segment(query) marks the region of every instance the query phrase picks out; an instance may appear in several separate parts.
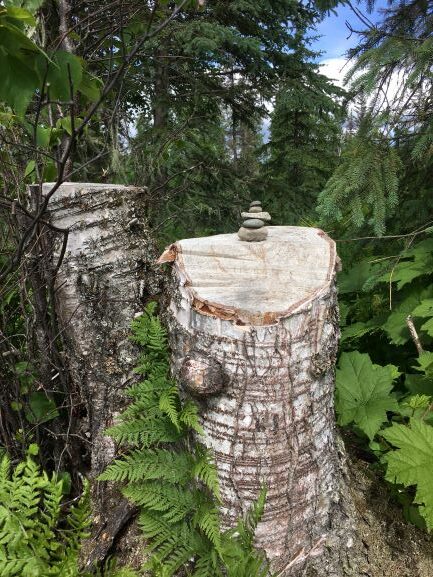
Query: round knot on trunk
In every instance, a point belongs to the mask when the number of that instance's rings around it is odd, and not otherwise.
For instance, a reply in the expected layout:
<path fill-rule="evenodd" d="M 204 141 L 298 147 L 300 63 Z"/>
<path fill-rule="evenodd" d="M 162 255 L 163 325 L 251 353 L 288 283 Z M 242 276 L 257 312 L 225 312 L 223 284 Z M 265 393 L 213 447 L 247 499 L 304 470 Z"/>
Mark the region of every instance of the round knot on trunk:
<path fill-rule="evenodd" d="M 220 362 L 201 353 L 193 352 L 185 358 L 182 364 L 180 372 L 180 378 L 181 382 L 190 393 L 197 395 L 211 395 L 220 392 L 228 382 L 228 378 L 224 371 Z"/>

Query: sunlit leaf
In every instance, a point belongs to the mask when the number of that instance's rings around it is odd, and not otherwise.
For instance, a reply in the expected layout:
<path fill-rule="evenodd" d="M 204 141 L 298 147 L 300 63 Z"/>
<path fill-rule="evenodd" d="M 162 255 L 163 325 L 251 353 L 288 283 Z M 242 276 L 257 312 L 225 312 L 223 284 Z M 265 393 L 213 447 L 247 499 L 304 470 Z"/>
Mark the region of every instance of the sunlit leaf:
<path fill-rule="evenodd" d="M 391 394 L 394 379 L 398 372 L 393 365 L 381 366 L 373 364 L 368 354 L 363 354 L 356 351 L 342 354 L 336 376 L 336 409 L 340 425 L 347 425 L 353 422 L 372 440 L 383 423 L 387 421 L 387 412 L 399 410 L 397 402 Z"/>

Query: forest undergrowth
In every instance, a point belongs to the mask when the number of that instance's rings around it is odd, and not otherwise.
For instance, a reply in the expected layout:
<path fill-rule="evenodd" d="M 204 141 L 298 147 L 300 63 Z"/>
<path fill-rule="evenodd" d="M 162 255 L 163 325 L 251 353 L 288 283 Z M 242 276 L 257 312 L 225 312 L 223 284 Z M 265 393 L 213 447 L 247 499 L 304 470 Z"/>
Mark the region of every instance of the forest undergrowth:
<path fill-rule="evenodd" d="M 117 0 L 93 11 L 85 2 L 8 0 L 0 5 L 0 452 L 0 577 L 88 576 L 90 570 L 80 568 L 80 546 L 89 529 L 91 513 L 84 475 L 89 469 L 89 440 L 80 428 L 86 419 L 81 392 L 71 376 L 57 306 L 56 277 L 69 234 L 49 224 L 50 199 L 64 180 L 108 182 L 146 186 L 145 217 L 156 243 L 162 245 L 180 238 L 236 231 L 240 211 L 258 197 L 277 225 L 320 226 L 335 240 L 344 266 L 338 281 L 342 341 L 336 371 L 336 417 L 350 451 L 360 457 L 407 520 L 428 534 L 433 528 L 433 109 L 432 99 L 433 13 L 432 3 L 416 0 L 390 2 L 376 14 L 375 24 L 352 5 L 361 29 L 348 28 L 357 41 L 347 55 L 350 61 L 344 91 L 323 74 L 318 55 L 311 47 L 316 24 L 345 1 L 321 0 L 309 3 L 232 0 L 126 3 Z M 133 326 L 134 338 L 142 350 L 136 383 L 126 391 L 129 405 L 110 432 L 120 454 L 98 482 L 115 483 L 140 510 L 140 525 L 149 548 L 148 571 L 166 577 L 178 571 L 195 575 L 261 576 L 267 571 L 263 557 L 253 549 L 253 532 L 264 507 L 265 491 L 233 532 L 221 532 L 217 481 L 212 458 L 197 441 L 200 431 L 195 404 L 180 399 L 176 383 L 169 377 L 166 335 L 151 304 Z M 116 567 L 114 560 L 94 571 L 112 577 L 132 577 L 133 569 Z M 42 182 L 54 181 L 48 196 L 42 194 Z M 378 5 L 374 2 L 361 3 L 367 14 Z M 55 259 L 51 248 L 61 246 Z"/>

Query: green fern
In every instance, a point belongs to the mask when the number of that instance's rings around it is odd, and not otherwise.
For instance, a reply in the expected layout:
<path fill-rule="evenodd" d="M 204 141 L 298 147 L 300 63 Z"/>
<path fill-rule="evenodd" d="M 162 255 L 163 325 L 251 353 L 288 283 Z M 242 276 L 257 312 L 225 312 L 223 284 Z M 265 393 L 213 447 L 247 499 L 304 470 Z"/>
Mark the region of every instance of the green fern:
<path fill-rule="evenodd" d="M 192 456 L 186 452 L 177 453 L 164 449 L 144 449 L 133 451 L 122 459 L 119 459 L 112 463 L 100 477 L 100 480 L 129 481 L 149 480 L 160 479 L 172 483 L 184 483 L 191 479 L 191 473 L 194 460 Z"/>
<path fill-rule="evenodd" d="M 245 519 L 239 522 L 236 531 L 222 533 L 220 527 L 218 475 L 209 451 L 195 440 L 195 433 L 202 434 L 197 407 L 192 401 L 182 402 L 177 387 L 170 376 L 169 355 L 166 332 L 155 315 L 156 305 L 150 302 L 143 315 L 133 322 L 133 340 L 143 347 L 137 372 L 143 378 L 125 392 L 132 402 L 120 416 L 118 423 L 107 431 L 119 443 L 130 447 L 129 451 L 112 463 L 101 476 L 100 480 L 124 483 L 123 493 L 130 500 L 140 506 L 139 525 L 148 543 L 147 547 L 150 557 L 147 567 L 157 577 L 171 577 L 184 566 L 197 577 L 263 577 L 268 570 L 264 558 L 253 549 L 254 530 L 264 507 L 264 493 Z"/>
<path fill-rule="evenodd" d="M 180 430 L 179 415 L 179 398 L 178 391 L 177 387 L 174 385 L 162 392 L 159 398 L 159 408 L 164 414 L 168 416 L 171 422 L 176 428 L 178 430 Z"/>
<path fill-rule="evenodd" d="M 203 482 L 215 497 L 219 500 L 220 498 L 218 478 L 216 469 L 212 461 L 211 455 L 207 449 L 199 445 L 196 449 L 196 460 L 194 464 L 194 474 L 199 480 Z"/>
<path fill-rule="evenodd" d="M 179 417 L 180 422 L 190 429 L 192 429 L 201 435 L 204 434 L 203 429 L 199 422 L 198 411 L 197 405 L 191 401 L 186 401 L 184 404 Z"/>
<path fill-rule="evenodd" d="M 89 515 L 88 488 L 85 486 L 83 495 L 76 505 L 72 506 L 66 516 L 62 513 L 63 503 L 63 482 L 54 475 L 50 478 L 46 473 L 42 472 L 32 457 L 37 451 L 34 445 L 30 447 L 28 457 L 11 471 L 10 457 L 4 456 L 1 462 L 0 470 L 0 564 L 2 577 L 43 577 L 49 576 L 74 577 L 79 576 L 78 557 L 82 539 L 87 536 L 87 530 L 89 523 Z"/>

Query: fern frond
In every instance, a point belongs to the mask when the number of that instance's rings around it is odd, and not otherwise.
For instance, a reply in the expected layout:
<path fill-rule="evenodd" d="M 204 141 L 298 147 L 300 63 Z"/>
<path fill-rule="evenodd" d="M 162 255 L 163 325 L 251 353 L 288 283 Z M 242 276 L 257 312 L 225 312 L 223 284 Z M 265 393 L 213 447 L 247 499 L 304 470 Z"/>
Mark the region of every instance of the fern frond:
<path fill-rule="evenodd" d="M 263 515 L 266 501 L 266 496 L 267 492 L 265 486 L 262 487 L 257 500 L 250 506 L 243 519 L 239 519 L 235 531 L 238 535 L 245 548 L 249 549 L 253 548 L 254 537 L 255 531 L 259 522 Z"/>
<path fill-rule="evenodd" d="M 99 478 L 99 480 L 123 481 L 125 480 L 132 481 L 161 479 L 170 483 L 177 483 L 184 484 L 192 477 L 192 468 L 194 460 L 191 454 L 187 451 L 175 452 L 164 449 L 144 449 L 142 450 L 135 450 L 125 457 L 114 461 L 104 472 Z"/>
<path fill-rule="evenodd" d="M 178 431 L 180 431 L 179 416 L 179 395 L 177 386 L 173 385 L 167 390 L 162 392 L 159 401 L 159 408 L 163 413 L 167 415 L 172 423 Z"/>
<path fill-rule="evenodd" d="M 84 529 L 88 523 L 84 518 L 84 509 L 76 514 L 73 509 L 65 515 L 62 511 L 62 482 L 54 476 L 50 478 L 39 467 L 30 455 L 16 466 L 11 473 L 8 457 L 3 461 L 1 467 L 1 492 L 8 493 L 8 497 L 2 500 L 0 507 L 0 575 L 4 577 L 43 576 L 47 575 L 71 577 L 75 577 L 78 573 L 77 561 L 82 538 L 86 535 Z M 87 502 L 86 508 L 88 519 L 89 509 Z"/>
<path fill-rule="evenodd" d="M 194 548 L 185 541 L 181 545 L 173 543 L 170 543 L 171 547 L 171 552 L 165 555 L 165 560 L 161 564 L 161 577 L 172 577 L 182 565 L 184 565 L 190 561 L 194 554 Z"/>
<path fill-rule="evenodd" d="M 74 505 L 70 508 L 70 512 L 67 521 L 68 526 L 72 529 L 75 535 L 74 543 L 77 544 L 81 540 L 89 536 L 88 529 L 91 525 L 90 506 L 90 487 L 89 483 L 86 479 L 83 484 L 83 492 L 76 505 Z"/>
<path fill-rule="evenodd" d="M 139 516 L 138 523 L 143 533 L 144 537 L 148 539 L 155 538 L 162 538 L 163 540 L 168 539 L 174 528 L 158 514 L 147 510 L 142 510 Z"/>
<path fill-rule="evenodd" d="M 203 435 L 204 433 L 203 429 L 199 422 L 198 412 L 198 408 L 196 404 L 189 400 L 184 403 L 182 410 L 179 415 L 179 421 L 186 426 L 191 429 L 195 430 L 198 434 Z"/>
<path fill-rule="evenodd" d="M 197 525 L 203 532 L 215 548 L 218 553 L 221 548 L 221 541 L 220 518 L 219 513 L 213 504 L 207 503 L 198 509 L 193 518 L 192 523 Z"/>
<path fill-rule="evenodd" d="M 153 481 L 141 483 L 131 483 L 126 486 L 123 491 L 124 495 L 133 502 L 150 510 L 161 512 L 164 519 L 173 524 L 186 517 L 186 515 L 195 509 L 198 497 L 197 492 L 171 485 L 166 485 Z"/>
<path fill-rule="evenodd" d="M 205 484 L 217 499 L 220 500 L 219 482 L 216 467 L 213 461 L 210 453 L 206 448 L 201 445 L 199 445 L 196 450 L 196 462 L 194 466 L 194 475 Z"/>
<path fill-rule="evenodd" d="M 219 566 L 219 560 L 215 550 L 212 549 L 204 555 L 200 557 L 196 560 L 192 577 L 222 577 L 223 574 Z"/>
<path fill-rule="evenodd" d="M 173 426 L 171 422 L 166 419 L 161 418 L 163 414 L 159 413 L 160 419 L 157 414 L 137 419 L 116 425 L 106 431 L 112 438 L 122 444 L 139 445 L 146 448 L 158 443 L 169 443 L 178 441 L 181 436 L 178 430 Z"/>

